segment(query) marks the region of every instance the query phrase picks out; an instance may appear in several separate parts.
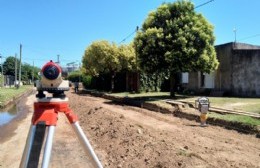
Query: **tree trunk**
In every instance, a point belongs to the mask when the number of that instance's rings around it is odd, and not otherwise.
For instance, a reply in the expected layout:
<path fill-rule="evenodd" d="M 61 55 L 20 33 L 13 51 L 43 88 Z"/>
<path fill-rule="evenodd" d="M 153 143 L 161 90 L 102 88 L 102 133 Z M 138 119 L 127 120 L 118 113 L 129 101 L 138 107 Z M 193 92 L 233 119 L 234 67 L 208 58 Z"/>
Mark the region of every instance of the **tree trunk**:
<path fill-rule="evenodd" d="M 138 70 L 136 73 L 136 90 L 135 90 L 138 94 L 140 91 L 140 73 Z"/>
<path fill-rule="evenodd" d="M 125 91 L 127 91 L 128 93 L 129 89 L 129 72 L 127 70 L 125 74 L 126 78 L 126 82 Z"/>
<path fill-rule="evenodd" d="M 175 78 L 175 73 L 172 73 L 171 71 L 170 78 L 170 95 L 171 97 L 175 97 L 175 87 L 176 83 Z"/>
<path fill-rule="evenodd" d="M 111 92 L 115 91 L 114 90 L 114 79 L 116 75 L 115 71 L 114 73 L 113 71 L 111 74 Z"/>
<path fill-rule="evenodd" d="M 158 77 L 158 73 L 154 74 L 156 75 L 155 80 L 155 86 L 154 87 L 156 88 L 154 88 L 157 93 L 158 91 L 158 87 L 159 83 L 158 85 L 159 81 L 158 83 L 159 78 Z"/>

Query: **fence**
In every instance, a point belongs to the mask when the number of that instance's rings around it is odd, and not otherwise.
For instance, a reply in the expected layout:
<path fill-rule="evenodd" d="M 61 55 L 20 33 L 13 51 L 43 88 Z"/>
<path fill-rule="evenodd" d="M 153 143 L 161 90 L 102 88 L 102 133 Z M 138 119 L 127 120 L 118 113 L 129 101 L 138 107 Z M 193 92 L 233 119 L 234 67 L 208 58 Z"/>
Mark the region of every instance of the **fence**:
<path fill-rule="evenodd" d="M 3 76 L 4 77 L 0 76 L 0 87 L 5 86 L 11 86 L 15 84 L 15 77 L 10 75 L 5 75 Z"/>

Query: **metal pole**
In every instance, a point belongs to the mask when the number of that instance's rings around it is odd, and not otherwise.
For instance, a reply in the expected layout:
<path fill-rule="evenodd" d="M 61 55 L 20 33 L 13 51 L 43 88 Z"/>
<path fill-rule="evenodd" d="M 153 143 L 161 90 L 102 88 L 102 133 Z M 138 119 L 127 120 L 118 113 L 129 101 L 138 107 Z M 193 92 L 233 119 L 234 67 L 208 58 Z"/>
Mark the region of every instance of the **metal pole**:
<path fill-rule="evenodd" d="M 48 128 L 48 132 L 46 140 L 46 142 L 45 146 L 43 159 L 42 164 L 42 168 L 48 168 L 50 160 L 52 147 L 54 134 L 55 130 L 55 126 L 49 126 Z"/>
<path fill-rule="evenodd" d="M 35 125 L 31 125 L 30 128 L 26 142 L 26 143 L 23 154 L 21 162 L 19 168 L 25 168 L 27 167 L 30 154 L 31 149 L 33 142 L 35 134 L 36 128 L 36 126 Z"/>
<path fill-rule="evenodd" d="M 17 87 L 17 54 L 15 54 L 15 87 Z"/>
<path fill-rule="evenodd" d="M 1 62 L 1 72 L 2 84 L 1 84 L 3 88 L 4 84 L 4 78 L 3 69 L 2 56 L 0 54 Z"/>
<path fill-rule="evenodd" d="M 60 64 L 60 58 L 59 60 L 60 55 L 57 55 L 57 63 Z"/>
<path fill-rule="evenodd" d="M 79 75 L 80 73 L 79 78 L 79 83 L 82 81 L 80 79 L 82 75 L 81 70 L 81 63 L 79 63 L 79 73 L 80 71 Z"/>
<path fill-rule="evenodd" d="M 236 38 L 236 34 L 237 30 L 235 27 L 233 30 L 235 38 L 235 42 L 234 40 L 235 44 L 237 42 Z"/>
<path fill-rule="evenodd" d="M 19 86 L 17 87 L 20 87 L 21 81 L 21 68 L 22 60 L 21 62 L 22 58 L 22 44 L 20 44 L 20 61 L 19 74 Z"/>
<path fill-rule="evenodd" d="M 32 81 L 34 84 L 34 62 L 33 60 L 33 64 L 32 75 Z"/>
<path fill-rule="evenodd" d="M 76 123 L 71 124 L 74 130 L 77 135 L 80 142 L 85 149 L 86 154 L 88 155 L 90 159 L 93 166 L 99 168 L 103 168 L 102 164 L 101 163 L 96 155 L 89 142 L 86 136 L 80 126 L 78 122 L 74 122 Z"/>

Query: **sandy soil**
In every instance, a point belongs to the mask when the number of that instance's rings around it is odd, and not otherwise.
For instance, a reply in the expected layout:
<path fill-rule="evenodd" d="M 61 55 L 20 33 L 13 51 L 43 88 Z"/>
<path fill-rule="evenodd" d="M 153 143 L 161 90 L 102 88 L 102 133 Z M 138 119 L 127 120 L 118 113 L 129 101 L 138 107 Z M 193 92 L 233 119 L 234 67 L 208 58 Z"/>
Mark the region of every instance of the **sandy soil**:
<path fill-rule="evenodd" d="M 81 125 L 88 138 L 104 167 L 120 168 L 129 167 L 154 167 L 158 168 L 167 167 L 246 167 L 260 167 L 260 140 L 253 135 L 247 135 L 215 126 L 210 126 L 205 128 L 199 127 L 199 123 L 177 118 L 171 115 L 161 114 L 138 108 L 115 104 L 111 101 L 86 95 L 79 95 L 69 92 L 68 93 L 70 107 L 79 115 Z M 66 119 L 62 114 L 60 114 L 53 145 L 52 156 L 50 167 L 90 167 L 88 160 L 77 140 Z M 29 127 L 32 110 L 32 105 L 33 95 L 27 99 L 28 114 L 26 118 L 21 119 L 18 129 L 13 130 L 15 134 L 8 134 L 8 138 L 1 138 L 0 143 L 0 167 L 18 167 Z"/>

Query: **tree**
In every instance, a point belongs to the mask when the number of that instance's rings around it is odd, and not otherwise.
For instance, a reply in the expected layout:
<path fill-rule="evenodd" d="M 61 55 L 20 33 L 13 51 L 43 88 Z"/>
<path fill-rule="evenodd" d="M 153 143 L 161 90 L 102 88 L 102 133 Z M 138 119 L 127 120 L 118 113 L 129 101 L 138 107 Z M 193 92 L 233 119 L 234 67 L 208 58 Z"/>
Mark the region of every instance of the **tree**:
<path fill-rule="evenodd" d="M 15 76 L 15 63 L 17 60 L 17 75 L 19 71 L 19 69 L 20 61 L 16 58 L 12 56 L 9 56 L 9 58 L 8 56 L 3 64 L 3 71 L 4 75 L 8 75 Z"/>
<path fill-rule="evenodd" d="M 23 81 L 35 80 L 39 79 L 38 71 L 39 73 L 40 71 L 40 69 L 31 65 L 27 63 L 23 63 L 25 64 L 22 64 L 21 71 L 22 69 L 21 74 L 22 75 L 21 78 Z"/>
<path fill-rule="evenodd" d="M 172 75 L 181 72 L 199 71 L 208 73 L 217 68 L 218 64 L 214 47 L 215 38 L 213 34 L 213 27 L 202 15 L 195 12 L 193 3 L 187 1 L 177 1 L 173 3 L 163 3 L 157 10 L 150 13 L 142 26 L 142 30 L 137 33 L 134 42 L 141 69 L 149 73 L 167 73 Z"/>
<path fill-rule="evenodd" d="M 138 82 L 137 71 L 138 70 L 137 65 L 137 60 L 133 43 L 129 43 L 131 44 L 124 44 L 119 46 L 119 57 L 120 63 L 122 67 L 122 70 L 125 74 L 125 81 L 126 85 L 125 87 L 126 91 L 134 91 L 134 90 L 138 91 L 138 85 L 135 89 L 134 87 L 134 83 L 137 82 Z M 137 78 L 134 78 L 135 77 Z"/>
<path fill-rule="evenodd" d="M 82 81 L 83 76 L 81 71 L 74 71 L 70 73 L 67 78 L 68 80 L 74 82 L 78 82 Z"/>
<path fill-rule="evenodd" d="M 107 42 L 109 41 L 97 41 L 92 43 L 85 51 L 82 62 L 83 62 L 83 66 L 87 74 L 94 75 L 92 76 L 97 76 L 100 74 L 105 73 L 109 73 L 111 76 L 111 91 L 115 90 L 114 89 L 114 78 L 117 72 L 119 72 L 122 68 L 122 67 L 119 60 L 119 50 L 116 44 Z"/>
<path fill-rule="evenodd" d="M 21 80 L 26 81 L 34 79 L 35 80 L 39 79 L 38 73 L 40 70 L 39 68 L 29 65 L 31 64 L 23 63 L 21 69 Z M 12 56 L 8 56 L 3 64 L 3 69 L 4 75 L 8 75 L 15 76 L 15 63 L 17 60 L 17 77 L 18 79 L 19 71 L 20 61 L 16 58 Z"/>
<path fill-rule="evenodd" d="M 133 44 L 124 45 L 126 44 L 122 45 L 121 45 L 118 47 L 119 51 L 119 60 L 123 71 L 124 70 L 129 71 L 133 71 L 137 70 L 136 57 L 136 56 Z"/>

